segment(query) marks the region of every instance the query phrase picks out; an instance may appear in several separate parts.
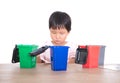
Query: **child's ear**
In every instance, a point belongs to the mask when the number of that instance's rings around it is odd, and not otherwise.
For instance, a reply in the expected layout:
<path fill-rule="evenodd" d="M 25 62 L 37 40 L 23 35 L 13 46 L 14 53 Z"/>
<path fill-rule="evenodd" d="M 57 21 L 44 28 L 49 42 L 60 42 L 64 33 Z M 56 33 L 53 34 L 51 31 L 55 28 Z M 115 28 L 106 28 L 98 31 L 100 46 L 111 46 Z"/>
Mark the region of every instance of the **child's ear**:
<path fill-rule="evenodd" d="M 70 30 L 68 33 L 69 36 L 70 32 Z"/>

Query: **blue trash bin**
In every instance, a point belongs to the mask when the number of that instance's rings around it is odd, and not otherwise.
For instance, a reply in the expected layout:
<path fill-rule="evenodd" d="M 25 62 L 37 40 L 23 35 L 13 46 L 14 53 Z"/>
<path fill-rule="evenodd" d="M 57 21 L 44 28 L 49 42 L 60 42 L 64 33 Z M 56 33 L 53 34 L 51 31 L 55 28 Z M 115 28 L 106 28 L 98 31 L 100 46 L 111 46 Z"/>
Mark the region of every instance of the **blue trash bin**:
<path fill-rule="evenodd" d="M 51 69 L 54 71 L 66 71 L 67 69 L 67 62 L 68 56 L 68 52 L 69 48 L 68 50 L 69 46 L 50 46 L 50 50 L 51 60 Z"/>

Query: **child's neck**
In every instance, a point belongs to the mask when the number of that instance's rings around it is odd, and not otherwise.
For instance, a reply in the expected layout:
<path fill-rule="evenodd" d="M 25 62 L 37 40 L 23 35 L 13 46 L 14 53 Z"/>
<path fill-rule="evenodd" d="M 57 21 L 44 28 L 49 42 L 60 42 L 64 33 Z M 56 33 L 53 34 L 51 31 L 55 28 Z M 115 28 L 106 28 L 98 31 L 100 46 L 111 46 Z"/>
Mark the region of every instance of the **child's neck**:
<path fill-rule="evenodd" d="M 51 41 L 53 45 L 58 46 L 63 46 L 68 42 L 66 41 L 60 44 L 56 44 L 55 42 Z"/>

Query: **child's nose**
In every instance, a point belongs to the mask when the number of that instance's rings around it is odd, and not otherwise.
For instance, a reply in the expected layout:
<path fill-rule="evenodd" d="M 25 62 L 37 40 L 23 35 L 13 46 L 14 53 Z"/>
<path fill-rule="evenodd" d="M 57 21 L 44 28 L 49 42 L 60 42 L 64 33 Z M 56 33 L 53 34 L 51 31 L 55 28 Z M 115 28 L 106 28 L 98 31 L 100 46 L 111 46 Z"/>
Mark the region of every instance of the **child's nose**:
<path fill-rule="evenodd" d="M 61 37 L 60 36 L 59 34 L 56 34 L 56 37 L 57 39 Z"/>

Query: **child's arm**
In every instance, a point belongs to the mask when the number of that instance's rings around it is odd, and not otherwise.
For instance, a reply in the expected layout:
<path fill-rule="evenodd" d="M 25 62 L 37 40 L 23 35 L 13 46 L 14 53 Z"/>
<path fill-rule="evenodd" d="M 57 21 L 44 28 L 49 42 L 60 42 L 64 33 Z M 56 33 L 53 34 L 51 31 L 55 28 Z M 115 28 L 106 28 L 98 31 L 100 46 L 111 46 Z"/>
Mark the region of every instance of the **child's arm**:
<path fill-rule="evenodd" d="M 35 62 L 40 63 L 41 63 L 41 61 L 40 56 L 38 56 L 36 57 L 37 61 Z"/>

